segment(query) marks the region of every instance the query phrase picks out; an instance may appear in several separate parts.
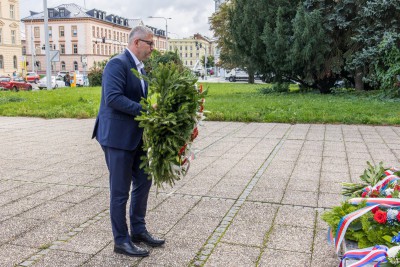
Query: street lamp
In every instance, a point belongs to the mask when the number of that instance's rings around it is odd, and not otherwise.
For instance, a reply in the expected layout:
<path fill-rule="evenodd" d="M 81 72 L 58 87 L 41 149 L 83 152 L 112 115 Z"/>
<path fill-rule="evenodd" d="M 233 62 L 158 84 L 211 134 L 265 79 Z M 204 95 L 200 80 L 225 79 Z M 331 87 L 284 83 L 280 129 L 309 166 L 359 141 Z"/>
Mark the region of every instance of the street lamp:
<path fill-rule="evenodd" d="M 168 31 L 167 20 L 169 19 L 173 19 L 171 18 L 162 17 L 154 16 L 150 16 L 147 18 L 158 18 L 165 19 L 166 25 L 166 32 L 165 30 L 166 36 L 166 50 L 167 52 L 169 48 L 168 43 Z"/>
<path fill-rule="evenodd" d="M 35 54 L 34 50 L 33 31 L 32 27 L 33 29 L 33 22 L 32 24 L 33 19 L 33 17 L 30 22 L 31 25 L 30 26 L 31 48 L 31 60 L 32 68 L 32 72 L 35 72 L 35 61 L 34 56 L 35 58 L 34 52 Z"/>

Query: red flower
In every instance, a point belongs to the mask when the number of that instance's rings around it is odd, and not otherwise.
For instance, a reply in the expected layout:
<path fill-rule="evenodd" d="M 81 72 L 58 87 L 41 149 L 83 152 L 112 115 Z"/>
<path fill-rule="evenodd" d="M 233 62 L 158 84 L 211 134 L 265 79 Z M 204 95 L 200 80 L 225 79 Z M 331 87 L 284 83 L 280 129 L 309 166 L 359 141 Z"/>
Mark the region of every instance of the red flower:
<path fill-rule="evenodd" d="M 367 192 L 363 192 L 361 196 L 363 197 L 363 198 L 367 196 Z"/>
<path fill-rule="evenodd" d="M 200 107 L 199 112 L 203 112 L 204 108 L 203 105 L 200 105 Z"/>
<path fill-rule="evenodd" d="M 379 195 L 379 191 L 377 190 L 373 190 L 370 195 L 370 197 L 377 197 Z"/>
<path fill-rule="evenodd" d="M 396 217 L 397 217 L 397 220 L 400 221 L 400 212 L 399 212 Z"/>
<path fill-rule="evenodd" d="M 391 195 L 387 195 L 386 198 L 392 198 L 392 196 Z"/>
<path fill-rule="evenodd" d="M 385 224 L 387 220 L 387 213 L 381 210 L 378 210 L 374 215 L 374 220 L 380 224 Z"/>
<path fill-rule="evenodd" d="M 376 207 L 372 209 L 371 211 L 374 215 L 379 209 L 379 207 Z"/>
<path fill-rule="evenodd" d="M 203 85 L 201 83 L 199 87 L 199 92 L 202 93 L 203 91 Z"/>

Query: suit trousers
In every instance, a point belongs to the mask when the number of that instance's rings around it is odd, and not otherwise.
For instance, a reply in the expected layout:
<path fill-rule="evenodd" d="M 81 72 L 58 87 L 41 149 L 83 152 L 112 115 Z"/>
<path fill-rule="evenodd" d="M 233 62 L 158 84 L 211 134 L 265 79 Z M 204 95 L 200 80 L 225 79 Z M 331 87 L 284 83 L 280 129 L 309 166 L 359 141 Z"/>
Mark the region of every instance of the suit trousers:
<path fill-rule="evenodd" d="M 144 170 L 139 168 L 141 162 L 140 157 L 145 154 L 142 148 L 142 140 L 135 150 L 131 151 L 102 146 L 102 148 L 105 154 L 105 158 L 109 172 L 110 194 L 110 213 L 114 243 L 119 244 L 125 243 L 130 241 L 130 236 L 128 230 L 126 219 L 126 207 L 129 196 L 129 192 L 132 185 L 130 208 L 129 213 L 131 234 L 138 234 L 146 231 L 146 226 L 145 219 L 149 192 L 152 182 L 148 177 Z"/>

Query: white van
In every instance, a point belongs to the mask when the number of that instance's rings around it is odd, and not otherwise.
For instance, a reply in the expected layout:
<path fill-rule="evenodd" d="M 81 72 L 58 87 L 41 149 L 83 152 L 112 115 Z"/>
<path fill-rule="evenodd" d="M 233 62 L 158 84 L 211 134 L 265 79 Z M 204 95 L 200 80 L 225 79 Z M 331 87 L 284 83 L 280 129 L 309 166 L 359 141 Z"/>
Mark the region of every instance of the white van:
<path fill-rule="evenodd" d="M 249 76 L 247 72 L 241 69 L 237 68 L 236 68 L 226 73 L 225 78 L 225 79 L 231 81 L 229 82 L 234 82 L 240 80 L 247 81 L 249 78 Z"/>

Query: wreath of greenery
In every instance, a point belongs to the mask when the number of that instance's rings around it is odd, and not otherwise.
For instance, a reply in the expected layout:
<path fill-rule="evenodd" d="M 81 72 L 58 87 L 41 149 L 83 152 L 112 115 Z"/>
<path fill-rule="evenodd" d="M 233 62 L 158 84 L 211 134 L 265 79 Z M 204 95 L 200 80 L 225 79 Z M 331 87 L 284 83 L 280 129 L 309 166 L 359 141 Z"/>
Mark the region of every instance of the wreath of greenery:
<path fill-rule="evenodd" d="M 142 99 L 141 104 L 143 109 L 141 115 L 136 118 L 140 123 L 139 125 L 144 128 L 143 140 L 144 144 L 144 149 L 148 154 L 142 158 L 142 163 L 141 167 L 148 173 L 157 187 L 162 187 L 165 183 L 173 186 L 176 180 L 180 180 L 185 173 L 183 166 L 187 162 L 190 144 L 197 135 L 197 123 L 202 116 L 201 112 L 203 108 L 203 97 L 205 93 L 198 89 L 196 85 L 197 79 L 190 71 L 179 66 L 173 63 L 159 64 L 158 67 L 152 70 L 151 80 L 148 80 L 149 84 L 149 93 L 147 99 Z M 140 74 L 133 70 L 135 74 L 140 76 Z"/>

